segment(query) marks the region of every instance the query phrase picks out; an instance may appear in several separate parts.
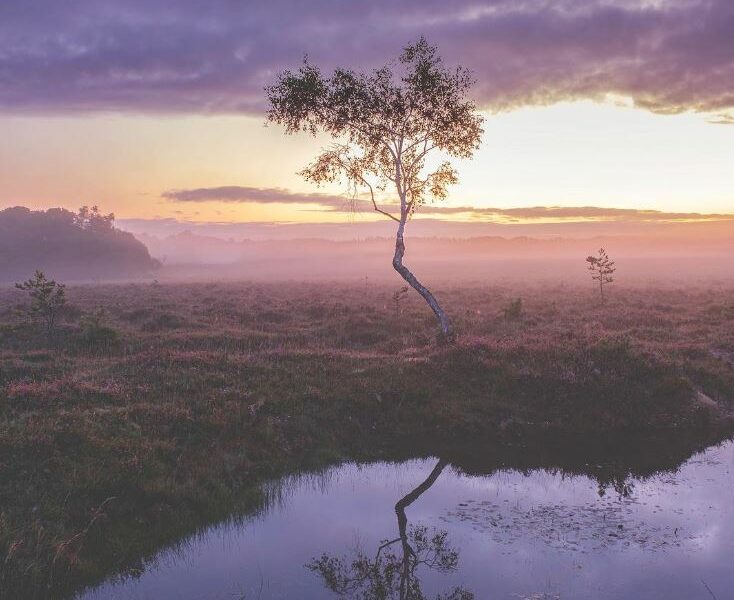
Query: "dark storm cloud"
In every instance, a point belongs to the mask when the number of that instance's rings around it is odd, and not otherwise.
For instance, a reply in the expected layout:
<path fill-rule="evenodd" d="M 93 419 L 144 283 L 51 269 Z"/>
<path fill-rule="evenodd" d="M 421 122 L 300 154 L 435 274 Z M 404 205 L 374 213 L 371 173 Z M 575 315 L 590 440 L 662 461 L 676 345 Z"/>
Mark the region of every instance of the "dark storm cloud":
<path fill-rule="evenodd" d="M 632 97 L 637 105 L 657 112 L 722 111 L 734 107 L 734 3 L 730 0 L 491 0 L 484 1 L 392 0 L 272 0 L 267 2 L 236 0 L 179 0 L 5 0 L 0 3 L 0 109 L 10 112 L 58 112 L 102 110 L 215 113 L 262 111 L 263 87 L 280 69 L 296 66 L 305 52 L 325 66 L 340 64 L 369 68 L 395 55 L 402 45 L 422 34 L 439 45 L 448 62 L 460 62 L 476 71 L 478 99 L 486 108 L 499 109 L 579 98 L 598 98 L 610 93 Z"/>

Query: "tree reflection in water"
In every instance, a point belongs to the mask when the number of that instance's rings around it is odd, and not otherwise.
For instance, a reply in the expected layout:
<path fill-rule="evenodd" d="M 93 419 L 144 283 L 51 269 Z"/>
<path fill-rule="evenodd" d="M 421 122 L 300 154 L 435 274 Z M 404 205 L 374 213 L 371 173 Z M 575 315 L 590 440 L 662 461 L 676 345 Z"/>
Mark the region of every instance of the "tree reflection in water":
<path fill-rule="evenodd" d="M 447 464 L 446 460 L 439 460 L 430 475 L 417 487 L 398 501 L 395 507 L 398 524 L 399 537 L 383 541 L 372 557 L 359 548 L 352 557 L 336 557 L 325 554 L 307 564 L 308 568 L 321 576 L 326 587 L 341 598 L 352 600 L 424 600 L 428 598 L 422 590 L 418 572 L 420 567 L 444 573 L 455 571 L 458 565 L 459 552 L 447 543 L 448 531 L 428 528 L 424 526 L 409 526 L 405 510 L 435 483 Z M 474 594 L 458 586 L 447 595 L 432 596 L 437 600 L 473 600 Z"/>

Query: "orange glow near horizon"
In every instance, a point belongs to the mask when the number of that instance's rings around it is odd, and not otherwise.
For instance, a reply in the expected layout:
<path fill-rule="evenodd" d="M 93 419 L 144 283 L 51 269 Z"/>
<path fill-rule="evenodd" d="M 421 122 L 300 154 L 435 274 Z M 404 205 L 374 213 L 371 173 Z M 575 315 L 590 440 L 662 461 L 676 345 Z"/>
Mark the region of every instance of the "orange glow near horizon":
<path fill-rule="evenodd" d="M 177 202 L 160 197 L 166 190 L 234 186 L 282 188 L 298 194 L 340 194 L 343 190 L 337 185 L 322 190 L 311 186 L 296 174 L 328 140 L 303 135 L 287 136 L 277 127 L 264 127 L 260 118 L 228 116 L 169 116 L 98 115 L 82 117 L 0 117 L 0 125 L 5 133 L 0 143 L 0 208 L 21 204 L 36 209 L 57 206 L 74 209 L 83 204 L 96 204 L 122 218 L 174 218 L 182 220 L 228 222 L 335 222 L 379 220 L 380 216 L 368 211 L 325 210 L 315 203 Z M 473 160 L 458 162 L 461 183 L 439 207 L 514 208 L 533 206 L 585 207 L 590 206 L 682 213 L 734 214 L 734 174 L 729 165 L 734 147 L 734 127 L 708 124 L 704 115 L 690 114 L 661 116 L 617 104 L 577 102 L 487 116 L 485 140 Z M 487 219 L 470 211 L 439 215 L 426 206 L 421 215 L 453 221 Z M 566 217 L 519 218 L 519 222 L 566 222 Z M 489 216 L 492 222 L 518 223 L 518 217 Z"/>

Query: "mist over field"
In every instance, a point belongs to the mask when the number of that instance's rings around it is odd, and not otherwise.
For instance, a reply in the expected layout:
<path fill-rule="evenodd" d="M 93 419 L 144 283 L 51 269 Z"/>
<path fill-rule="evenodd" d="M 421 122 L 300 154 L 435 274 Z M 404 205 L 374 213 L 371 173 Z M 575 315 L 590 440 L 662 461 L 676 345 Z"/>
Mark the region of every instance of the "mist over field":
<path fill-rule="evenodd" d="M 619 283 L 648 283 L 661 285 L 724 280 L 734 276 L 734 220 L 716 220 L 700 222 L 580 222 L 510 225 L 491 223 L 452 222 L 418 219 L 410 224 L 411 239 L 407 245 L 406 255 L 422 278 L 452 282 L 552 280 L 575 282 L 588 280 L 584 258 L 603 246 L 617 262 Z M 177 279 L 329 280 L 352 281 L 367 278 L 387 282 L 400 280 L 389 266 L 394 243 L 390 238 L 392 226 L 389 222 L 324 224 L 198 224 L 173 221 L 160 221 L 122 221 L 120 226 L 134 233 L 163 265 L 158 272 L 159 279 Z"/>
<path fill-rule="evenodd" d="M 282 281 L 371 281 L 401 284 L 390 263 L 394 247 L 394 227 L 390 221 L 367 222 L 347 219 L 336 223 L 226 223 L 181 221 L 174 219 L 122 219 L 99 226 L 81 225 L 77 214 L 61 209 L 33 211 L 17 206 L 0 212 L 0 256 L 0 282 L 13 283 L 39 268 L 51 276 L 75 282 L 108 281 L 208 281 L 225 280 Z M 577 213 L 603 209 L 575 209 L 576 218 L 553 222 L 526 222 L 510 223 L 416 219 L 410 222 L 406 256 L 421 279 L 442 283 L 541 282 L 591 283 L 585 258 L 604 247 L 617 264 L 617 284 L 661 286 L 724 282 L 734 277 L 734 219 L 727 215 L 665 215 L 652 212 L 581 220 Z M 561 209 L 524 209 L 537 212 Z"/>

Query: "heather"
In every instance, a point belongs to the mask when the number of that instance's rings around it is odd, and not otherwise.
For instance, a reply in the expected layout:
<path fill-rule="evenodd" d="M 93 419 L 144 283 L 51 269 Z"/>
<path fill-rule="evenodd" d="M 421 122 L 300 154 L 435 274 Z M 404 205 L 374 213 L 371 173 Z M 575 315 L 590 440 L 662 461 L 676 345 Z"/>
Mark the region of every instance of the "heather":
<path fill-rule="evenodd" d="M 256 483 L 279 474 L 355 458 L 385 456 L 409 446 L 432 454 L 461 439 L 521 442 L 539 434 L 562 438 L 582 434 L 622 437 L 632 431 L 711 440 L 730 435 L 734 377 L 734 290 L 727 286 L 647 288 L 612 285 L 602 306 L 594 288 L 547 284 L 435 287 L 450 313 L 458 335 L 453 343 L 438 343 L 434 318 L 416 294 L 396 294 L 396 287 L 378 284 L 241 283 L 147 284 L 67 286 L 64 311 L 52 334 L 27 318 L 25 294 L 9 287 L 0 290 L 0 580 L 7 593 L 24 588 L 28 597 L 63 596 L 79 586 L 118 572 L 134 573 L 142 557 L 206 525 L 262 502 Z"/>

